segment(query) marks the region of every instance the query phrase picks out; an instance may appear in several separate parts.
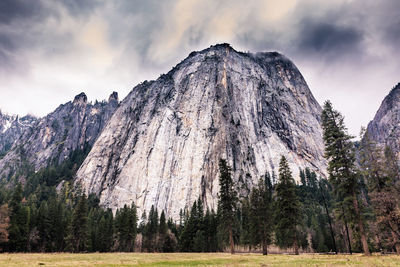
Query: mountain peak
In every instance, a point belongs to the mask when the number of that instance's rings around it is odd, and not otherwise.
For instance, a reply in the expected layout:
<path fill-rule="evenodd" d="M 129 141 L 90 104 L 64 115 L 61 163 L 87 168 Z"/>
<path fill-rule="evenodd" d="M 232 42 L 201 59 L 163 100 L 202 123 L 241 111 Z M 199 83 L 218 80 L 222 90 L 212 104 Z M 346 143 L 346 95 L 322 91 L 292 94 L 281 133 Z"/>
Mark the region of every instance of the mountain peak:
<path fill-rule="evenodd" d="M 267 172 L 276 174 L 281 155 L 286 155 L 295 176 L 300 168 L 309 168 L 325 176 L 325 164 L 320 116 L 321 108 L 313 96 L 300 72 L 281 55 L 275 52 L 257 54 L 237 52 L 228 44 L 218 44 L 201 51 L 192 53 L 166 74 L 154 81 L 140 84 L 133 89 L 120 105 L 98 138 L 78 172 L 76 182 L 88 193 L 98 194 L 102 205 L 115 209 L 134 200 L 140 213 L 154 205 L 176 219 L 180 210 L 190 206 L 199 196 L 209 208 L 216 208 L 218 189 L 218 160 L 223 157 L 232 167 L 234 179 L 244 196 L 252 186 L 258 182 L 258 178 Z"/>
<path fill-rule="evenodd" d="M 207 49 L 209 50 L 213 50 L 228 49 L 234 50 L 230 44 L 228 43 L 217 43 L 219 44 L 212 45 Z"/>
<path fill-rule="evenodd" d="M 383 145 L 388 145 L 397 153 L 399 153 L 400 158 L 400 147 L 397 143 L 398 138 L 400 138 L 400 130 L 397 126 L 400 121 L 398 116 L 400 109 L 400 82 L 397 85 L 393 87 L 389 94 L 385 97 L 380 106 L 372 121 L 368 125 L 367 130 L 372 139 Z"/>
<path fill-rule="evenodd" d="M 199 54 L 203 54 L 212 51 L 217 52 L 219 51 L 224 52 L 228 50 L 237 51 L 235 50 L 234 50 L 230 44 L 226 43 L 220 43 L 222 44 L 218 44 L 212 45 L 209 47 L 205 49 L 198 51 L 193 51 L 189 54 L 188 58 L 190 58 L 194 56 Z M 184 59 L 183 61 L 185 61 Z"/>
<path fill-rule="evenodd" d="M 86 103 L 87 101 L 87 97 L 85 93 L 83 92 L 75 96 L 73 103 L 75 104 L 76 103 Z"/>
<path fill-rule="evenodd" d="M 393 87 L 389 94 L 389 96 L 400 92 L 400 81 L 398 84 Z"/>
<path fill-rule="evenodd" d="M 384 109 L 384 111 L 385 113 L 390 110 L 394 108 L 395 106 L 399 106 L 400 104 L 400 83 L 397 84 L 397 85 L 393 87 L 389 93 L 384 99 L 382 102 L 380 109 Z M 378 109 L 377 115 L 379 113 L 380 113 Z"/>
<path fill-rule="evenodd" d="M 108 102 L 115 101 L 119 102 L 117 101 L 119 101 L 118 92 L 114 91 L 113 91 L 111 95 L 109 97 Z"/>

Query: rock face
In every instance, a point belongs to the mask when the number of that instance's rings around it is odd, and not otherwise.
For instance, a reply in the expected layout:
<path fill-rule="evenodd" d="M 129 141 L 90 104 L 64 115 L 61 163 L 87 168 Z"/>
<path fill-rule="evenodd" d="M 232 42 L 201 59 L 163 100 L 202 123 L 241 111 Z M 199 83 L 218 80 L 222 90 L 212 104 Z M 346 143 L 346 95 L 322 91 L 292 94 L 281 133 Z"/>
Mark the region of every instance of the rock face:
<path fill-rule="evenodd" d="M 274 52 L 253 54 L 237 52 L 227 44 L 221 44 L 191 54 L 168 73 L 159 77 L 156 81 L 145 82 L 135 87 L 123 101 L 97 140 L 88 156 L 78 171 L 76 182 L 82 185 L 87 193 L 97 193 L 102 204 L 114 209 L 133 202 L 138 206 L 139 211 L 148 210 L 154 204 L 159 210 L 164 210 L 168 215 L 177 218 L 179 210 L 191 205 L 199 196 L 211 208 L 216 209 L 219 177 L 218 162 L 220 158 L 225 158 L 232 167 L 235 181 L 242 194 L 246 194 L 265 172 L 277 172 L 281 155 L 287 157 L 293 172 L 297 176 L 300 168 L 308 167 L 324 174 L 327 165 L 323 157 L 323 143 L 320 122 L 321 108 L 311 93 L 304 79 L 294 64 L 284 56 Z"/>
<path fill-rule="evenodd" d="M 17 139 L 18 140 L 22 133 L 29 128 L 31 128 L 38 119 L 33 116 L 29 115 L 19 118 L 19 116 L 4 114 L 0 110 L 0 156 L 4 156 L 11 148 Z"/>
<path fill-rule="evenodd" d="M 56 110 L 45 117 L 38 120 L 32 126 L 23 131 L 17 142 L 14 143 L 10 150 L 0 161 L 0 178 L 10 179 L 16 172 L 27 166 L 33 166 L 35 171 L 52 163 L 60 163 L 69 156 L 71 152 L 77 149 L 81 149 L 86 145 L 92 146 L 103 128 L 119 105 L 117 93 L 114 92 L 110 97 L 109 101 L 97 102 L 93 104 L 87 102 L 87 96 L 83 93 L 77 95 L 73 101 L 59 106 Z"/>
<path fill-rule="evenodd" d="M 369 135 L 374 141 L 383 146 L 387 145 L 390 146 L 397 155 L 397 158 L 400 159 L 400 83 L 398 83 L 384 99 L 373 120 L 368 124 L 367 130 Z"/>

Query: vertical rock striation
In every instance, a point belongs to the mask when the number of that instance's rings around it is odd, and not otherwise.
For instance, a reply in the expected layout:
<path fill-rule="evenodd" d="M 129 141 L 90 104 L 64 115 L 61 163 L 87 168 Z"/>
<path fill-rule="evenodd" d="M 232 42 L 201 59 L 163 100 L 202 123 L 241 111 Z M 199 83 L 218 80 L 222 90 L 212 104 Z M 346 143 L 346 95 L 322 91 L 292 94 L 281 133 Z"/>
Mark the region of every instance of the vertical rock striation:
<path fill-rule="evenodd" d="M 140 212 L 154 205 L 160 210 L 165 210 L 169 216 L 178 217 L 179 210 L 189 206 L 199 197 L 210 207 L 215 209 L 217 204 L 218 182 L 218 160 L 225 157 L 234 170 L 234 177 L 241 194 L 247 194 L 251 188 L 266 171 L 277 173 L 280 156 L 286 155 L 294 173 L 298 174 L 300 168 L 308 167 L 320 173 L 325 174 L 326 163 L 323 157 L 323 143 L 320 122 L 321 108 L 311 93 L 304 79 L 294 64 L 284 56 L 275 52 L 254 54 L 237 52 L 227 44 L 221 44 L 191 54 L 168 73 L 159 77 L 156 81 L 145 82 L 135 87 L 123 101 L 97 140 L 88 156 L 78 171 L 76 182 L 82 185 L 87 193 L 96 193 L 100 198 L 102 204 L 113 209 L 134 201 Z"/>

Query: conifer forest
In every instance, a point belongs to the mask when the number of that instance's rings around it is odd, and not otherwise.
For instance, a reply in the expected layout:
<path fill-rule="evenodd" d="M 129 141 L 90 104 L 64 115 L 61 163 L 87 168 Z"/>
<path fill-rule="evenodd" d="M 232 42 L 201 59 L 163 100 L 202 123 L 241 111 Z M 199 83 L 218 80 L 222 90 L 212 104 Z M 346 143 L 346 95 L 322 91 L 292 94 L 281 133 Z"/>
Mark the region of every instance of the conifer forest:
<path fill-rule="evenodd" d="M 134 202 L 114 211 L 102 207 L 97 196 L 93 194 L 86 195 L 71 182 L 75 173 L 87 154 L 90 148 L 73 152 L 67 160 L 60 164 L 54 164 L 37 172 L 28 169 L 25 180 L 8 187 L 3 185 L 0 191 L 0 251 L 5 252 L 193 252 L 250 251 L 268 254 L 270 247 L 276 247 L 297 254 L 301 252 L 336 253 L 346 253 L 361 252 L 368 255 L 373 252 L 400 253 L 400 172 L 393 153 L 389 147 L 380 147 L 364 132 L 356 143 L 348 133 L 341 114 L 327 101 L 324 105 L 321 119 L 325 149 L 325 157 L 328 163 L 328 177 L 321 177 L 307 168 L 300 170 L 300 177 L 293 177 L 285 155 L 281 155 L 278 173 L 265 173 L 246 195 L 240 194 L 232 177 L 232 169 L 224 158 L 219 161 L 219 178 L 218 210 L 209 209 L 200 198 L 189 207 L 180 211 L 179 220 L 169 219 L 164 211 L 153 207 L 149 211 L 139 215 Z M 65 181 L 61 189 L 57 187 L 60 181 Z"/>

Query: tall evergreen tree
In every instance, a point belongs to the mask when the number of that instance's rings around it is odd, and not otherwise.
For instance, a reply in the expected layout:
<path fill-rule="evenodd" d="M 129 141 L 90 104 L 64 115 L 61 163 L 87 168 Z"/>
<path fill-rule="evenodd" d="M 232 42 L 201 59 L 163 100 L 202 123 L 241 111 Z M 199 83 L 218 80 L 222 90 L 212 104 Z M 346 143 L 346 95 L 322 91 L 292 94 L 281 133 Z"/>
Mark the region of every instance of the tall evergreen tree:
<path fill-rule="evenodd" d="M 145 246 L 144 246 L 148 252 L 154 252 L 156 248 L 156 241 L 158 232 L 159 224 L 158 210 L 152 205 L 148 217 L 148 223 L 146 224 L 145 231 L 144 240 Z"/>
<path fill-rule="evenodd" d="M 50 233 L 52 225 L 51 224 L 51 219 L 50 219 L 48 207 L 46 201 L 42 201 L 41 203 L 38 211 L 37 228 L 39 232 L 40 242 L 40 252 L 44 252 L 51 249 L 51 237 Z"/>
<path fill-rule="evenodd" d="M 84 193 L 80 198 L 74 209 L 70 226 L 70 230 L 68 240 L 69 246 L 73 252 L 80 252 L 85 251 L 87 247 L 88 231 L 88 208 L 87 199 Z"/>
<path fill-rule="evenodd" d="M 360 149 L 360 163 L 363 175 L 367 180 L 369 194 L 374 211 L 381 234 L 388 232 L 391 237 L 391 242 L 395 247 L 397 254 L 400 254 L 400 231 L 399 227 L 400 219 L 400 205 L 399 203 L 400 199 L 398 190 L 396 190 L 396 177 L 399 173 L 399 169 L 397 165 L 397 161 L 389 146 L 385 148 L 385 152 L 371 139 L 368 133 L 364 130 L 362 133 L 362 139 Z"/>
<path fill-rule="evenodd" d="M 295 254 L 298 255 L 299 253 L 298 225 L 301 220 L 301 205 L 298 197 L 296 193 L 296 186 L 286 158 L 282 156 L 279 167 L 279 180 L 276 186 L 276 227 L 278 244 L 283 247 L 288 247 L 293 246 L 295 250 Z"/>
<path fill-rule="evenodd" d="M 115 221 L 116 219 L 116 229 L 118 240 L 119 250 L 129 252 L 133 251 L 134 247 L 134 244 L 137 232 L 137 219 L 138 221 L 136 207 L 133 202 L 129 208 L 126 204 L 122 209 L 117 210 Z"/>
<path fill-rule="evenodd" d="M 318 189 L 319 195 L 319 199 L 322 203 L 325 210 L 326 215 L 329 226 L 329 229 L 331 237 L 333 248 L 336 255 L 338 251 L 338 250 L 336 242 L 335 234 L 334 232 L 332 219 L 330 213 L 330 193 L 329 195 L 330 190 L 329 183 L 326 179 L 322 178 L 319 179 L 318 185 L 319 191 Z"/>
<path fill-rule="evenodd" d="M 184 228 L 180 236 L 181 250 L 185 252 L 193 252 L 194 250 L 194 244 L 193 244 L 196 233 L 198 229 L 198 213 L 197 202 L 196 200 L 193 204 L 191 209 L 189 213 L 189 217 L 185 220 Z"/>
<path fill-rule="evenodd" d="M 268 245 L 270 245 L 272 241 L 272 235 L 274 222 L 273 221 L 273 197 L 272 199 L 273 192 L 273 188 L 270 175 L 268 173 L 262 178 L 261 178 L 258 184 L 252 191 L 250 195 L 251 221 L 252 239 L 254 244 L 261 244 L 263 253 L 263 255 L 268 255 Z"/>
<path fill-rule="evenodd" d="M 28 243 L 29 223 L 29 210 L 22 202 L 23 198 L 22 193 L 22 186 L 19 182 L 15 189 L 9 205 L 10 213 L 10 221 L 8 230 L 9 236 L 9 247 L 11 251 L 15 251 L 19 252 L 26 251 Z"/>
<path fill-rule="evenodd" d="M 69 214 L 65 205 L 62 201 L 55 198 L 50 200 L 49 207 L 50 229 L 50 238 L 52 242 L 51 251 L 63 251 L 65 246 L 65 242 L 64 240 L 67 233 L 68 224 L 68 220 Z"/>
<path fill-rule="evenodd" d="M 355 164 L 355 156 L 353 143 L 351 141 L 352 137 L 347 134 L 347 130 L 344 123 L 344 118 L 338 111 L 334 110 L 330 101 L 325 101 L 324 108 L 322 114 L 322 119 L 323 137 L 325 145 L 325 156 L 328 161 L 328 167 L 329 179 L 333 186 L 335 194 L 337 199 L 343 207 L 346 217 L 351 218 L 358 227 L 358 231 L 360 235 L 363 250 L 366 255 L 370 255 L 364 223 L 358 196 L 359 192 L 358 176 Z"/>
<path fill-rule="evenodd" d="M 229 238 L 230 247 L 231 255 L 235 253 L 234 249 L 233 228 L 235 216 L 235 212 L 237 203 L 237 193 L 235 189 L 231 173 L 231 168 L 224 159 L 220 159 L 219 163 L 219 167 L 220 173 L 219 182 L 220 188 L 218 196 L 218 211 L 220 212 L 222 221 L 224 222 L 224 229 L 228 232 Z"/>
<path fill-rule="evenodd" d="M 250 197 L 245 197 L 241 199 L 240 204 L 239 222 L 240 234 L 239 244 L 243 246 L 248 246 L 250 251 L 253 244 L 255 244 L 253 237 L 254 236 L 252 231 L 253 221 L 251 210 Z"/>
<path fill-rule="evenodd" d="M 165 235 L 167 232 L 168 228 L 166 220 L 166 218 L 164 210 L 161 213 L 160 218 L 159 229 L 159 233 L 163 235 Z"/>
<path fill-rule="evenodd" d="M 157 251 L 162 252 L 164 247 L 164 244 L 166 240 L 168 229 L 168 227 L 164 210 L 163 210 L 160 215 L 160 217 L 158 229 Z"/>
<path fill-rule="evenodd" d="M 99 239 L 98 237 L 99 243 L 99 251 L 102 252 L 106 252 L 110 251 L 111 248 L 113 243 L 113 234 L 114 230 L 113 225 L 113 214 L 111 210 L 112 209 L 107 209 L 103 214 L 100 219 L 98 228 L 99 230 Z"/>

